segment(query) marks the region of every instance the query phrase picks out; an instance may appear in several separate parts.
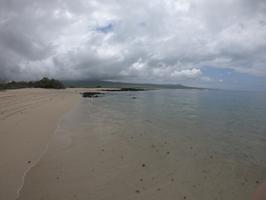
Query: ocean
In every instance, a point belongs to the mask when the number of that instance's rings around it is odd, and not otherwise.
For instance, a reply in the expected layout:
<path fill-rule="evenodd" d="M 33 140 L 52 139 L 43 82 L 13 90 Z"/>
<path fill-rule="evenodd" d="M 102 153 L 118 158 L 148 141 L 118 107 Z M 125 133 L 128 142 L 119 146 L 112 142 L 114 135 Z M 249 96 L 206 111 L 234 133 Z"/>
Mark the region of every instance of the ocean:
<path fill-rule="evenodd" d="M 63 117 L 46 151 L 38 164 L 29 171 L 19 199 L 84 199 L 101 200 L 114 199 L 119 200 L 132 199 L 159 199 L 236 200 L 249 200 L 254 190 L 266 179 L 266 93 L 256 92 L 212 90 L 183 90 L 166 89 L 134 92 L 112 92 L 97 98 L 83 98 L 79 104 Z"/>

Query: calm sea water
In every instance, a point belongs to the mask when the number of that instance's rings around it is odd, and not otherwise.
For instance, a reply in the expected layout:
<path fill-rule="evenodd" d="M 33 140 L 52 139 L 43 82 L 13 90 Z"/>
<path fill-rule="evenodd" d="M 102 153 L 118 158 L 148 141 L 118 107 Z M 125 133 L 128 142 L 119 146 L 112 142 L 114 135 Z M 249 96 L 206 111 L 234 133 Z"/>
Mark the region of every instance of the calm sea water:
<path fill-rule="evenodd" d="M 137 129 L 150 134 L 161 135 L 171 135 L 174 137 L 178 135 L 185 135 L 199 137 L 201 136 L 210 137 L 216 140 L 213 144 L 209 144 L 211 148 L 225 154 L 229 157 L 236 157 L 249 160 L 247 162 L 262 163 L 266 166 L 266 93 L 254 92 L 230 91 L 206 90 L 153 90 L 155 91 L 112 93 L 108 94 L 101 98 L 93 99 L 83 99 L 81 107 L 85 118 L 104 121 L 108 119 L 108 123 L 118 123 L 130 133 L 127 134 L 133 134 Z"/>
<path fill-rule="evenodd" d="M 34 197 L 39 198 L 49 195 L 60 199 L 63 193 L 65 199 L 79 193 L 79 199 L 187 199 L 210 200 L 216 199 L 225 200 L 249 199 L 256 187 L 266 179 L 266 93 L 205 90 L 153 90 L 155 91 L 109 93 L 99 98 L 91 99 L 82 99 L 80 105 L 71 112 L 65 116 L 58 130 L 57 135 L 39 164 L 28 175 L 22 197 L 29 198 Z M 59 176 L 63 181 L 52 184 L 54 179 Z M 46 188 L 46 192 L 35 188 L 36 183 L 41 188 Z M 47 174 L 45 180 L 41 174 Z"/>

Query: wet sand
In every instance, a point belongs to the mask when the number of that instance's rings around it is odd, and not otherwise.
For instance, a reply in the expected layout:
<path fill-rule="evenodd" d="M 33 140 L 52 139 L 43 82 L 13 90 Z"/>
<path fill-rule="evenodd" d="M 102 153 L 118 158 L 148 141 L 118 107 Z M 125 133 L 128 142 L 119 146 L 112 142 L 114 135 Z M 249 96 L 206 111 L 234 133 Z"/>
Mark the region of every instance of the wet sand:
<path fill-rule="evenodd" d="M 0 91 L 0 178 L 0 200 L 12 200 L 16 199 L 18 190 L 22 186 L 24 176 L 27 170 L 37 162 L 45 150 L 49 141 L 53 135 L 56 128 L 61 117 L 80 101 L 80 96 L 78 91 L 74 89 L 58 90 L 32 89 L 22 89 L 18 90 Z"/>
<path fill-rule="evenodd" d="M 213 142 L 207 135 L 200 135 L 196 137 L 189 134 L 176 136 L 155 134 L 158 130 L 154 126 L 145 124 L 135 127 L 127 122 L 123 121 L 124 116 L 104 108 L 98 109 L 92 106 L 89 110 L 80 107 L 65 116 L 57 130 L 55 136 L 52 140 L 46 153 L 41 159 L 28 173 L 23 187 L 20 193 L 19 200 L 39 199 L 50 200 L 78 199 L 108 200 L 112 199 L 123 200 L 147 199 L 152 200 L 190 199 L 205 200 L 249 200 L 256 187 L 262 182 L 266 174 L 265 167 L 244 162 L 240 159 L 229 159 L 222 153 L 211 150 L 209 145 Z M 84 111 L 89 115 L 84 120 Z M 119 119 L 114 123 L 112 116 Z M 127 129 L 130 125 L 131 129 Z"/>

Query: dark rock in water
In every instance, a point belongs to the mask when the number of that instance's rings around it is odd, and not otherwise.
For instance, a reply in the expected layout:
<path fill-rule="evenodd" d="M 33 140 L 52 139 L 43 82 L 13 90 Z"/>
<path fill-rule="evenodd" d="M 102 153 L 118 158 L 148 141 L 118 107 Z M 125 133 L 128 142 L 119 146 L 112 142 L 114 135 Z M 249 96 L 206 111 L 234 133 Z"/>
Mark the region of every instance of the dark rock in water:
<path fill-rule="evenodd" d="M 120 92 L 123 91 L 121 92 L 126 91 L 145 91 L 145 89 L 141 88 L 116 88 L 118 89 L 114 88 L 116 89 L 104 89 L 100 91 L 114 92 Z"/>
<path fill-rule="evenodd" d="M 121 88 L 120 91 L 143 91 L 146 89 L 138 88 Z"/>
<path fill-rule="evenodd" d="M 136 97 L 132 97 L 132 99 L 138 99 Z"/>
<path fill-rule="evenodd" d="M 82 94 L 82 97 L 87 98 L 95 98 L 100 97 L 98 96 L 103 94 L 104 93 L 94 92 L 85 92 L 80 94 Z"/>

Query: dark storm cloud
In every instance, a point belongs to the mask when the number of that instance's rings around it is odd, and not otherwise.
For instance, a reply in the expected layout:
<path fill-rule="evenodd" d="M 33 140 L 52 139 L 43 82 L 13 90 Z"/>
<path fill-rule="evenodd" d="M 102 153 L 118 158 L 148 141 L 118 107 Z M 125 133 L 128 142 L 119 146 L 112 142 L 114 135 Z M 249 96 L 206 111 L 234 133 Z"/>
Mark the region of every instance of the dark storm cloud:
<path fill-rule="evenodd" d="M 86 78 L 97 79 L 119 79 L 156 81 L 160 80 L 175 81 L 194 79 L 208 80 L 201 71 L 204 66 L 209 66 L 217 68 L 227 68 L 244 73 L 262 76 L 266 76 L 266 70 L 265 66 L 266 60 L 266 4 L 264 0 L 249 1 L 245 0 L 227 0 L 223 1 L 213 0 L 154 0 L 150 1 L 132 0 L 105 0 L 99 1 L 93 0 L 89 1 L 81 0 L 74 1 L 50 0 L 43 1 L 39 0 L 0 0 L 0 79 L 34 79 L 45 75 L 59 78 L 72 79 Z"/>

